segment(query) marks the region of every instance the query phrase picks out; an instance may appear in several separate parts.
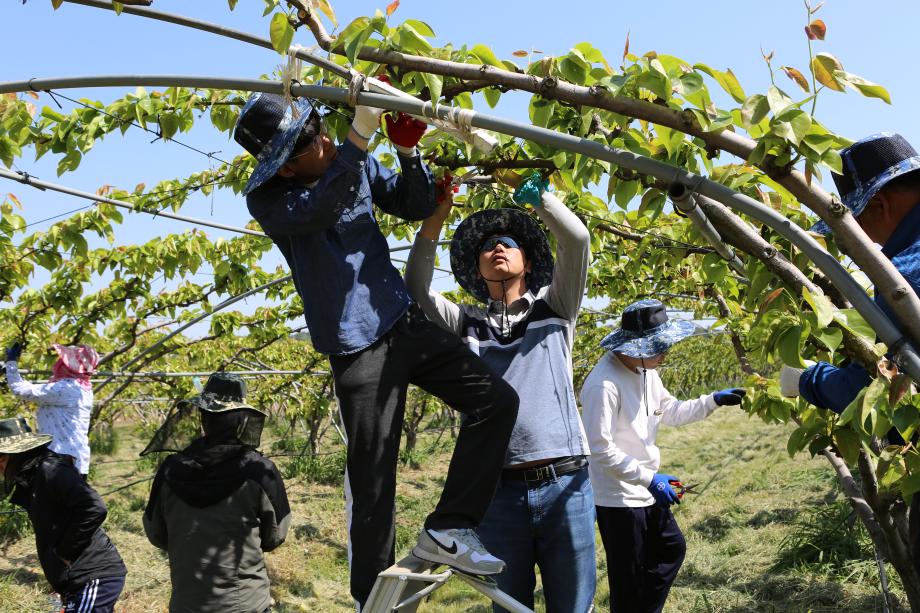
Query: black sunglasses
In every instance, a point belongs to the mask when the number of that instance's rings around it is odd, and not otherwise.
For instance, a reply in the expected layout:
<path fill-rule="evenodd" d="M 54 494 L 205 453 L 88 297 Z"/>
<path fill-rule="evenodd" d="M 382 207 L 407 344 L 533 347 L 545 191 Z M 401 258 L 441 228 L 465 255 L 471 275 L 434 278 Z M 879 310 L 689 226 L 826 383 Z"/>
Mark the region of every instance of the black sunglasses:
<path fill-rule="evenodd" d="M 500 244 L 507 248 L 520 249 L 518 242 L 513 237 L 505 235 L 500 236 L 494 236 L 484 240 L 480 247 L 480 252 L 487 252 L 492 251 Z"/>

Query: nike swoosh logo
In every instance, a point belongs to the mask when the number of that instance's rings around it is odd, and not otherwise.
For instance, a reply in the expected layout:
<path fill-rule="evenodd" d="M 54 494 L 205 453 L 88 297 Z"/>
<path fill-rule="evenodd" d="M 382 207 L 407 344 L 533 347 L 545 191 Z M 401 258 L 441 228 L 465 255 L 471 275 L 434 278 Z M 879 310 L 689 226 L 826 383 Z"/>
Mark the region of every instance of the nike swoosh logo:
<path fill-rule="evenodd" d="M 443 550 L 447 553 L 451 555 L 455 555 L 458 549 L 456 542 L 452 543 L 451 547 L 446 546 L 436 538 L 434 536 L 431 531 L 427 531 L 430 538 Z"/>

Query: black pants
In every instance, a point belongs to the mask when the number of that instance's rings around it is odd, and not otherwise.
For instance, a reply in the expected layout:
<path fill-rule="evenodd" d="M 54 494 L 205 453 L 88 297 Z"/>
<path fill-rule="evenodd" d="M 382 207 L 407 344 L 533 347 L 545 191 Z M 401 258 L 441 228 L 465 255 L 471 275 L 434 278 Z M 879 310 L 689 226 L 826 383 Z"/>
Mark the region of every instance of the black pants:
<path fill-rule="evenodd" d="M 430 528 L 473 528 L 480 523 L 494 494 L 517 413 L 518 399 L 516 392 L 452 334 L 429 322 L 415 305 L 387 334 L 365 350 L 351 355 L 329 357 L 348 441 L 345 493 L 349 536 L 350 594 L 363 606 L 380 571 L 394 564 L 396 471 L 407 390 L 410 383 L 432 394 L 466 416 L 461 427 L 439 502 L 424 524 Z"/>
<path fill-rule="evenodd" d="M 686 553 L 686 542 L 669 508 L 655 504 L 648 507 L 596 507 L 598 525 L 606 553 L 611 613 L 649 613 L 662 611 L 670 588 L 675 579 Z"/>

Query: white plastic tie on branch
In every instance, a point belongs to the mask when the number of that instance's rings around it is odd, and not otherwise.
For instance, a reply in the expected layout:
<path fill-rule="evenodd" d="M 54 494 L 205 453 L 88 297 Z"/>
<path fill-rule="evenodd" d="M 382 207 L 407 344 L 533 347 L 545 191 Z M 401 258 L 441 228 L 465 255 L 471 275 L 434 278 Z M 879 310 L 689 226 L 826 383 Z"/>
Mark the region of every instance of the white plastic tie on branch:
<path fill-rule="evenodd" d="M 283 104 L 285 108 L 290 107 L 293 119 L 297 119 L 300 113 L 299 108 L 293 102 L 293 96 L 291 90 L 292 85 L 299 82 L 302 72 L 302 60 L 297 54 L 307 50 L 299 45 L 293 45 L 288 48 L 287 57 L 287 61 L 282 71 L 283 95 Z"/>
<path fill-rule="evenodd" d="M 364 90 L 367 78 L 364 74 L 354 70 L 350 70 L 350 78 L 348 86 L 346 101 L 350 107 L 355 108 L 358 104 L 358 96 L 361 91 Z"/>

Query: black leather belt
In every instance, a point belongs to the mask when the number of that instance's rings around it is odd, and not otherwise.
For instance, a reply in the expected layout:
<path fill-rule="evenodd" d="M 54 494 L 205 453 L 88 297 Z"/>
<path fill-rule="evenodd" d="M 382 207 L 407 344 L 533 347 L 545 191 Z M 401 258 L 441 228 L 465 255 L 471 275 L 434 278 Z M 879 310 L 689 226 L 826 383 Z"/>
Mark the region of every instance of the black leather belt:
<path fill-rule="evenodd" d="M 551 464 L 543 466 L 524 469 L 504 469 L 502 472 L 502 478 L 506 480 L 515 480 L 529 482 L 536 482 L 548 480 L 577 471 L 586 466 L 588 462 L 584 456 L 573 456 L 561 459 Z"/>

